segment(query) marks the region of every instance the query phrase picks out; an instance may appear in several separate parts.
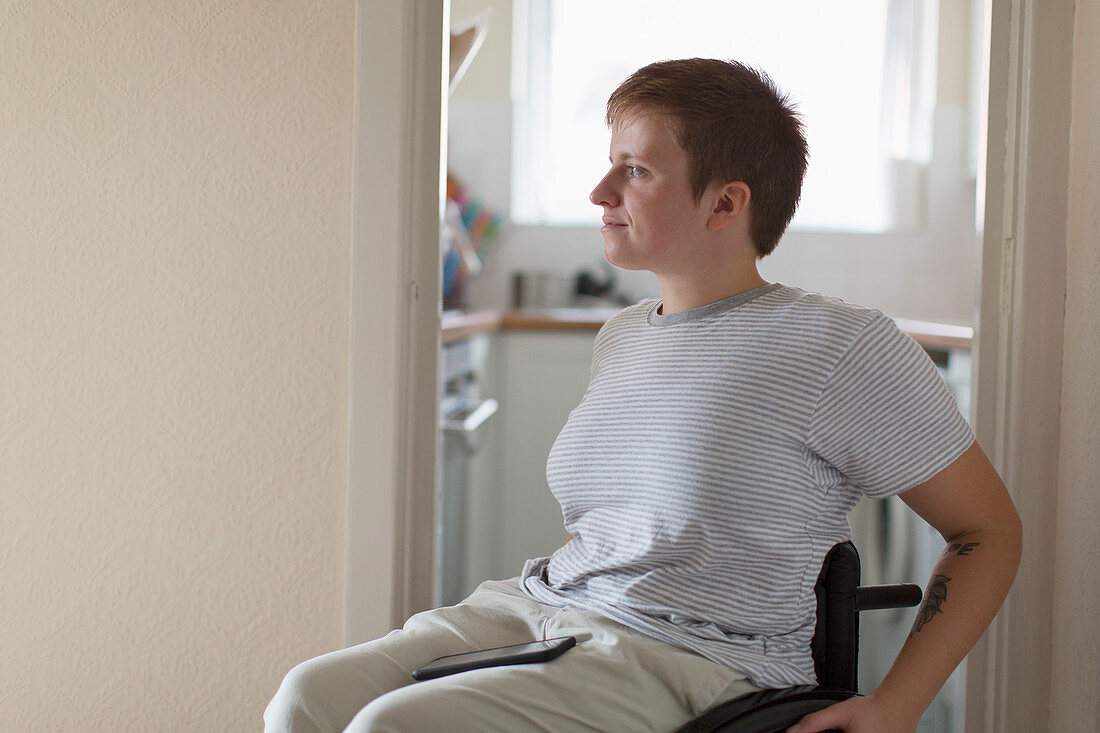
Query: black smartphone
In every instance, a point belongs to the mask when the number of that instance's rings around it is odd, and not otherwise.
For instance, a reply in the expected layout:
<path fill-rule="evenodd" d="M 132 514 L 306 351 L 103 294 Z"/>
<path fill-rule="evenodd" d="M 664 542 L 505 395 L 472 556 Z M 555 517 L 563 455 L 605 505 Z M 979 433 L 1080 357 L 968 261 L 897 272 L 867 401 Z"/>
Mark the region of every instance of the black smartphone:
<path fill-rule="evenodd" d="M 565 636 L 539 641 L 512 645 L 440 657 L 413 671 L 412 676 L 417 680 L 427 680 L 469 670 L 489 667 L 522 664 L 548 661 L 556 658 L 577 644 L 574 636 Z"/>

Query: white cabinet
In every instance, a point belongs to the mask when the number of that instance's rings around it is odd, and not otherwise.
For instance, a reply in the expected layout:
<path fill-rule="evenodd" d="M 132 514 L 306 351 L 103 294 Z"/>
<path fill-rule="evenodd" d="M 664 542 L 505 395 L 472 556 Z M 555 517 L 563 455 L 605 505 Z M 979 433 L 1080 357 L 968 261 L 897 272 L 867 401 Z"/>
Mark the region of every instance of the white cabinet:
<path fill-rule="evenodd" d="M 527 558 L 550 554 L 567 540 L 559 505 L 551 495 L 545 477 L 545 462 L 556 436 L 587 387 L 595 332 L 501 331 L 493 336 L 489 368 L 484 393 L 497 399 L 500 407 L 487 434 L 485 449 L 471 468 L 465 582 L 470 590 L 482 579 L 515 577 Z"/>

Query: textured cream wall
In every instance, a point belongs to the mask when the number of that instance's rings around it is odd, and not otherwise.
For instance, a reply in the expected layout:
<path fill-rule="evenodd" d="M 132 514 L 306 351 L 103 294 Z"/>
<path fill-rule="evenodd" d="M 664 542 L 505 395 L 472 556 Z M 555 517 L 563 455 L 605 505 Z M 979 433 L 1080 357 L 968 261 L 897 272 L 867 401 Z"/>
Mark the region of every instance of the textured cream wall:
<path fill-rule="evenodd" d="M 0 585 L 0 728 L 7 730 L 255 730 L 263 707 L 290 663 L 341 645 L 346 467 L 354 6 L 350 0 L 264 2 L 106 0 L 98 3 L 57 0 L 0 6 Z"/>

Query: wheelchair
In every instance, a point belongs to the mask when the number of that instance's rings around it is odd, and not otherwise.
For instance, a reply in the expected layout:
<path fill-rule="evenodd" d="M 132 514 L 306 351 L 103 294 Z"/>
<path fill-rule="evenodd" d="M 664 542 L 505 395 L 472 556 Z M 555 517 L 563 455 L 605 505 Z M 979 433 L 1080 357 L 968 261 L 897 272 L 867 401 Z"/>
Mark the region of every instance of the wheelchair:
<path fill-rule="evenodd" d="M 860 567 L 858 554 L 853 544 L 849 541 L 834 546 L 826 556 L 815 587 L 817 602 L 817 623 L 811 647 L 818 685 L 764 690 L 723 703 L 678 729 L 677 733 L 780 733 L 807 714 L 823 709 L 857 694 L 858 612 L 866 610 L 911 607 L 918 605 L 922 598 L 921 588 L 913 583 L 859 587 Z"/>

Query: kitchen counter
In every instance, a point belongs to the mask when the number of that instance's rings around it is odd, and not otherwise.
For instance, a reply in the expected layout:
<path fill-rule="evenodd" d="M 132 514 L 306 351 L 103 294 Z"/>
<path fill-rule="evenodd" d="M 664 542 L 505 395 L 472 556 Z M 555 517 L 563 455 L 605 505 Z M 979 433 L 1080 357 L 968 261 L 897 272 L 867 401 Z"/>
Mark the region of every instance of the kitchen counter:
<path fill-rule="evenodd" d="M 494 309 L 475 311 L 449 310 L 442 313 L 441 323 L 442 343 L 447 344 L 480 333 L 500 331 L 502 319 L 502 312 Z"/>
<path fill-rule="evenodd" d="M 442 342 L 447 344 L 478 333 L 515 330 L 562 331 L 597 331 L 619 308 L 555 308 L 548 309 L 497 310 L 489 309 L 469 312 L 461 311 L 445 311 L 442 316 Z M 899 328 L 910 335 L 924 348 L 938 350 L 971 349 L 973 329 L 969 327 L 903 319 L 894 319 Z"/>
<path fill-rule="evenodd" d="M 478 333 L 515 330 L 562 331 L 589 331 L 595 333 L 613 315 L 621 309 L 615 308 L 578 308 L 569 308 L 503 310 L 489 309 L 469 312 L 461 311 L 445 311 L 442 316 L 442 343 L 449 343 Z"/>

